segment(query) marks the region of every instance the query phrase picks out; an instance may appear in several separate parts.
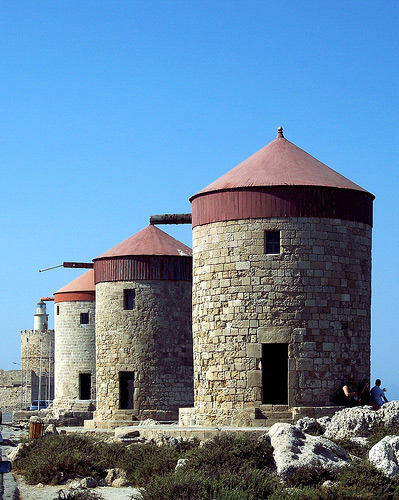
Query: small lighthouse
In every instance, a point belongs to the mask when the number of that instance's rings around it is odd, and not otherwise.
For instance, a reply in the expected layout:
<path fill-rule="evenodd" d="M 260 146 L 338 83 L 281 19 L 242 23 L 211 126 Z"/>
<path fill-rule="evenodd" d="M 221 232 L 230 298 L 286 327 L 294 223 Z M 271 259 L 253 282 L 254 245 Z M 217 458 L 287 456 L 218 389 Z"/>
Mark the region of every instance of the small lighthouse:
<path fill-rule="evenodd" d="M 45 302 L 41 301 L 37 303 L 36 312 L 34 316 L 34 331 L 46 331 L 48 328 L 48 315 L 46 312 L 46 306 Z"/>

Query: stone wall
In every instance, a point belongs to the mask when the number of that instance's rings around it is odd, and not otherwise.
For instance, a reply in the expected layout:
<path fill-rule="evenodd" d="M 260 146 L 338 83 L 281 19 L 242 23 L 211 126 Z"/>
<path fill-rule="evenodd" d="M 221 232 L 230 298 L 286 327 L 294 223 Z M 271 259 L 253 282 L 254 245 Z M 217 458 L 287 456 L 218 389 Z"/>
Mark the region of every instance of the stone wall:
<path fill-rule="evenodd" d="M 91 385 L 91 392 L 88 404 L 96 399 L 96 371 L 95 348 L 95 301 L 67 301 L 55 303 L 55 393 L 54 408 L 69 410 L 75 405 L 80 401 L 80 374 L 90 375 Z M 81 313 L 89 313 L 89 324 L 81 324 Z"/>
<path fill-rule="evenodd" d="M 15 370 L 5 371 L 0 368 L 0 408 L 4 411 L 13 411 L 21 408 L 23 401 L 24 396 L 23 391 L 23 387 L 21 391 L 22 374 L 21 370 Z"/>
<path fill-rule="evenodd" d="M 96 343 L 97 375 L 97 410 L 95 414 L 95 420 L 117 419 L 121 408 L 119 378 L 121 372 L 134 372 L 134 408 L 123 410 L 133 417 L 142 418 L 150 417 L 162 420 L 176 419 L 179 406 L 188 406 L 193 404 L 193 381 L 191 315 L 191 282 L 181 281 L 153 280 L 149 281 L 139 280 L 132 282 L 115 282 L 97 283 L 96 288 Z M 135 308 L 131 310 L 124 310 L 123 299 L 124 291 L 127 287 L 135 290 Z"/>
<path fill-rule="evenodd" d="M 370 372 L 371 235 L 371 227 L 366 224 L 335 219 L 311 218 L 272 218 L 221 222 L 195 227 L 193 231 L 193 314 L 195 407 L 196 423 L 228 423 L 237 418 L 237 414 L 261 407 L 263 399 L 262 374 L 262 343 L 288 343 L 288 407 L 327 406 L 333 404 L 337 391 L 347 376 L 369 379 Z M 281 252 L 277 255 L 264 254 L 264 231 L 281 231 Z"/>

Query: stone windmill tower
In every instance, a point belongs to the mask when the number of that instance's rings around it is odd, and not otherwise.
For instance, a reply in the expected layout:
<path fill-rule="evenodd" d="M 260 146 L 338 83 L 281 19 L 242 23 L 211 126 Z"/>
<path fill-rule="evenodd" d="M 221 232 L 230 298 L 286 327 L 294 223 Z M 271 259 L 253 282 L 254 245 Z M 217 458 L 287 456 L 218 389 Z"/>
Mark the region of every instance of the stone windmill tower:
<path fill-rule="evenodd" d="M 369 379 L 370 366 L 371 239 L 373 195 L 336 172 L 285 139 L 281 127 L 276 139 L 229 172 L 192 197 L 193 263 L 194 409 L 181 410 L 182 420 L 189 415 L 193 424 L 237 424 L 256 425 L 279 418 L 291 418 L 296 413 L 318 415 L 331 405 L 344 377 L 349 375 Z"/>
<path fill-rule="evenodd" d="M 78 412 L 91 409 L 95 400 L 96 369 L 95 362 L 95 296 L 94 271 L 91 269 L 54 293 L 55 321 L 55 399 L 53 405 L 55 409 Z"/>
<path fill-rule="evenodd" d="M 193 401 L 192 362 L 191 304 L 192 257 L 190 248 L 170 236 L 153 225 L 149 226 L 93 260 L 96 289 L 96 331 L 97 407 L 93 422 L 84 424 L 96 426 L 98 421 L 118 422 L 129 421 L 151 417 L 161 421 L 176 419 L 179 406 L 191 405 Z"/>

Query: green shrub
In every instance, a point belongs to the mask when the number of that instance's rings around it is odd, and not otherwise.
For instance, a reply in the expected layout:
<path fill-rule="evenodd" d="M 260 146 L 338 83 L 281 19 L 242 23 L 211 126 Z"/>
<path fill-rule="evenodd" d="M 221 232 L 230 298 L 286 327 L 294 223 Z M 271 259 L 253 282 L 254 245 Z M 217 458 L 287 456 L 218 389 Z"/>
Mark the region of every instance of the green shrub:
<path fill-rule="evenodd" d="M 370 463 L 366 460 L 359 462 L 355 462 L 348 466 L 343 468 L 338 472 L 337 479 L 342 486 L 350 491 L 353 491 L 353 495 L 358 495 L 349 498 L 388 500 L 399 500 L 399 480 L 396 478 L 390 479 L 386 477 Z"/>
<path fill-rule="evenodd" d="M 344 438 L 346 439 L 334 440 L 334 442 L 344 449 L 349 453 L 359 458 L 363 458 L 367 456 L 370 449 L 370 447 L 368 443 L 365 445 L 348 438 Z"/>
<path fill-rule="evenodd" d="M 244 468 L 249 469 L 274 469 L 275 467 L 273 456 L 273 450 L 270 444 L 266 441 L 259 440 L 253 433 L 233 434 L 222 433 L 209 441 L 205 442 L 203 446 L 187 452 L 186 456 L 188 460 L 186 467 L 195 470 L 200 470 L 213 477 L 217 477 L 222 471 L 227 470 L 231 473 L 237 473 Z"/>
<path fill-rule="evenodd" d="M 105 477 L 106 469 L 119 467 L 126 471 L 128 479 L 138 486 L 143 486 L 152 475 L 163 475 L 174 469 L 178 456 L 177 451 L 170 446 L 160 447 L 153 445 L 138 444 L 128 447 L 121 443 L 106 443 L 87 435 L 73 433 L 68 435 L 48 436 L 34 441 L 22 451 L 20 456 L 14 464 L 14 469 L 24 474 L 25 479 L 28 484 L 36 484 L 40 482 L 46 484 L 62 484 L 69 479 L 91 476 L 98 480 Z"/>
<path fill-rule="evenodd" d="M 127 475 L 127 479 L 132 482 L 138 487 L 146 486 L 149 479 L 154 476 L 163 476 L 174 470 L 179 456 L 175 448 L 168 446 L 161 446 L 146 444 L 136 444 L 125 449 L 125 454 L 106 468 L 117 467 L 124 469 Z"/>
<path fill-rule="evenodd" d="M 323 483 L 328 480 L 335 480 L 337 474 L 334 470 L 326 469 L 321 466 L 304 466 L 299 468 L 286 480 L 286 484 L 288 487 L 309 486 L 315 486 Z"/>
<path fill-rule="evenodd" d="M 270 495 L 279 485 L 279 481 L 266 470 L 244 470 L 242 474 L 231 474 L 226 471 L 220 473 L 218 478 L 213 478 L 201 471 L 198 471 L 182 468 L 173 473 L 169 474 L 163 477 L 154 477 L 146 486 L 142 494 L 144 500 L 257 500 L 264 500 L 268 499 Z"/>
<path fill-rule="evenodd" d="M 25 479 L 28 484 L 36 484 L 40 482 L 47 484 L 62 484 L 65 480 L 77 477 L 92 476 L 98 478 L 101 472 L 96 465 L 95 461 L 91 460 L 91 457 L 95 456 L 95 441 L 88 436 L 84 436 L 77 434 L 69 434 L 71 435 L 49 436 L 34 441 L 26 448 L 22 451 L 21 455 L 15 463 L 14 468 L 18 471 L 23 472 Z"/>

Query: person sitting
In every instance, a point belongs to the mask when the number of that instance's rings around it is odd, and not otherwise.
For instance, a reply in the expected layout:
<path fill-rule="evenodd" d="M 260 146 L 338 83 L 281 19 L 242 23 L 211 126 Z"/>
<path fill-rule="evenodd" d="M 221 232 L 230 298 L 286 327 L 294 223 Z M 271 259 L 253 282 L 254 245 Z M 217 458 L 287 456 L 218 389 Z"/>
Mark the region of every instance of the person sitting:
<path fill-rule="evenodd" d="M 369 384 L 367 379 L 363 379 L 362 383 L 359 387 L 359 391 L 360 403 L 362 405 L 371 405 L 371 398 Z"/>
<path fill-rule="evenodd" d="M 341 395 L 342 395 L 341 399 L 344 406 L 350 407 L 357 406 L 359 403 L 359 398 L 357 392 L 353 389 L 355 389 L 356 382 L 354 378 L 349 378 L 347 382 L 347 384 L 342 387 Z"/>
<path fill-rule="evenodd" d="M 388 402 L 388 400 L 385 396 L 384 391 L 385 393 L 386 389 L 381 389 L 381 380 L 376 378 L 375 385 L 370 391 L 371 395 L 371 403 L 372 407 L 376 410 L 380 409 L 384 402 Z"/>

